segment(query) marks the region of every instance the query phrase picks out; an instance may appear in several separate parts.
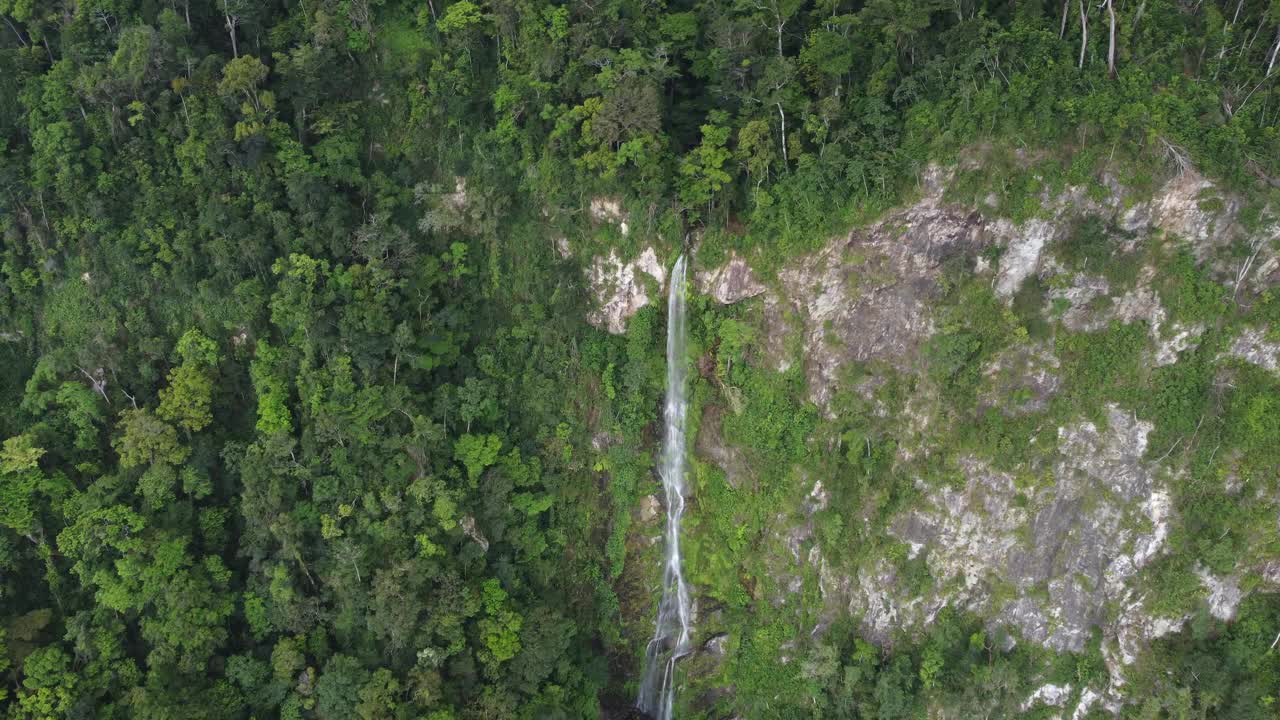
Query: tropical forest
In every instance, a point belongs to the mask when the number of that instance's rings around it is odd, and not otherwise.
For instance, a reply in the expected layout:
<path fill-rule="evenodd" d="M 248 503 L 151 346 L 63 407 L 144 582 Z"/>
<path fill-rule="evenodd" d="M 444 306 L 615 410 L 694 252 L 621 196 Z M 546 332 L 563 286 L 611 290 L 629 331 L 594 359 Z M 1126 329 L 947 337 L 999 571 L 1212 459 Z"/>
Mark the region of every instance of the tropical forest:
<path fill-rule="evenodd" d="M 1280 0 L 0 0 L 0 720 L 871 720 L 1280 719 Z"/>

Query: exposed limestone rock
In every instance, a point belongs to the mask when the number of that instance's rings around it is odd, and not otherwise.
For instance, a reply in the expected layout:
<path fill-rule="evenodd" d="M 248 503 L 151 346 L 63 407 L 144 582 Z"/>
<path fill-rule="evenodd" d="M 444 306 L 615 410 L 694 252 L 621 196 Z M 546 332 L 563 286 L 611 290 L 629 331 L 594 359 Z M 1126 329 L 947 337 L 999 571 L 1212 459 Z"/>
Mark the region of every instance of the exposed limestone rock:
<path fill-rule="evenodd" d="M 607 197 L 596 197 L 591 199 L 589 206 L 590 217 L 597 222 L 605 222 L 616 225 L 623 236 L 629 235 L 628 215 L 623 208 L 619 199 Z"/>
<path fill-rule="evenodd" d="M 1272 586 L 1280 587 L 1280 561 L 1269 561 L 1261 568 L 1260 573 L 1264 582 Z"/>
<path fill-rule="evenodd" d="M 1107 295 L 1111 290 L 1111 284 L 1100 275 L 1091 275 L 1083 273 L 1074 273 L 1067 287 L 1057 287 L 1047 293 L 1052 305 L 1066 305 L 1061 315 L 1062 322 L 1069 330 L 1077 332 L 1084 331 L 1095 332 L 1105 328 L 1110 320 L 1107 316 L 1093 310 L 1093 299 Z"/>
<path fill-rule="evenodd" d="M 1115 641 L 1118 651 L 1117 655 L 1120 665 L 1129 665 L 1136 661 L 1141 651 L 1147 642 L 1180 631 L 1186 621 L 1186 617 L 1153 617 L 1148 614 L 1141 600 L 1134 600 L 1123 603 L 1115 621 Z M 1113 664 L 1109 669 L 1113 678 L 1122 677 L 1122 667 Z"/>
<path fill-rule="evenodd" d="M 468 515 L 462 518 L 460 524 L 464 534 L 475 542 L 486 552 L 489 548 L 489 542 L 486 537 L 482 534 L 478 528 L 476 520 L 473 516 Z"/>
<path fill-rule="evenodd" d="M 981 215 L 942 203 L 940 184 L 914 205 L 891 214 L 869 228 L 859 229 L 829 242 L 825 248 L 794 263 L 779 274 L 785 299 L 804 325 L 803 355 L 813 401 L 825 407 L 834 389 L 840 368 L 850 361 L 882 360 L 900 366 L 912 365 L 919 345 L 934 330 L 927 303 L 934 297 L 942 262 L 953 254 L 970 252 L 979 247 L 983 222 Z"/>
<path fill-rule="evenodd" d="M 1156 366 L 1170 365 L 1178 361 L 1180 353 L 1193 348 L 1197 346 L 1205 328 L 1201 325 L 1184 326 L 1179 323 L 1175 323 L 1172 329 L 1172 336 L 1167 338 L 1157 338 L 1154 362 Z"/>
<path fill-rule="evenodd" d="M 665 270 L 659 262 L 653 247 L 648 247 L 633 261 L 624 263 L 614 250 L 607 257 L 594 259 L 588 271 L 588 280 L 593 294 L 600 305 L 587 316 L 589 322 L 614 334 L 625 333 L 627 320 L 651 301 L 648 291 L 640 276 L 641 272 L 655 279 L 660 290 L 664 286 L 666 278 Z"/>
<path fill-rule="evenodd" d="M 1086 688 L 1082 693 L 1079 701 L 1072 715 L 1072 720 L 1081 720 L 1088 715 L 1090 710 L 1094 704 L 1103 699 L 1099 693 L 1090 688 Z"/>
<path fill-rule="evenodd" d="M 972 457 L 960 460 L 961 468 L 971 480 L 961 489 L 943 488 L 930 496 L 928 509 L 914 512 L 900 521 L 894 529 L 896 535 L 915 546 L 928 547 L 930 566 L 946 574 L 935 576 L 944 581 L 959 577 L 965 589 L 971 589 L 987 578 L 993 570 L 1007 563 L 1008 556 L 1017 544 L 1016 529 L 1029 521 L 1026 511 L 1012 505 L 1017 490 L 1011 476 L 991 470 Z"/>
<path fill-rule="evenodd" d="M 1008 298 L 1016 293 L 1025 279 L 1037 271 L 1043 249 L 1054 239 L 1059 224 L 1047 220 L 1033 219 L 1020 226 L 1015 226 L 1007 220 L 1001 219 L 992 224 L 991 231 L 996 238 L 1007 239 L 1005 252 L 1001 257 L 995 287 L 997 295 Z"/>
<path fill-rule="evenodd" d="M 699 291 L 710 296 L 722 304 L 732 304 L 764 293 L 768 289 L 756 279 L 751 269 L 745 260 L 736 254 L 731 254 L 728 261 L 716 268 L 695 273 L 695 281 Z"/>
<path fill-rule="evenodd" d="M 825 606 L 818 629 L 841 617 L 860 617 L 865 638 L 887 642 L 900 631 L 923 631 L 944 607 L 965 608 L 1033 643 L 1057 650 L 1081 651 L 1100 628 L 1103 658 L 1112 678 L 1105 689 L 1044 685 L 1026 699 L 1023 710 L 1047 705 L 1064 716 L 1083 717 L 1092 709 L 1119 710 L 1126 669 L 1154 639 L 1183 629 L 1188 617 L 1156 617 L 1141 572 L 1165 549 L 1173 516 L 1173 499 L 1156 464 L 1144 460 L 1153 425 L 1112 404 L 1103 423 L 1074 419 L 1057 429 L 1057 449 L 1013 470 L 997 469 L 986 458 L 956 457 L 957 483 L 945 486 L 916 481 L 920 497 L 889 523 L 889 535 L 905 544 L 908 559 L 925 563 L 934 582 L 922 583 L 896 553 L 854 559 L 823 545 L 813 517 L 829 506 L 837 477 L 811 477 L 770 519 L 761 544 L 772 605 L 797 609 L 796 594 L 816 586 Z M 837 390 L 853 390 L 869 400 L 869 414 L 880 418 L 873 398 L 887 366 L 916 380 L 921 369 L 919 350 L 934 330 L 932 307 L 944 269 L 967 262 L 1007 302 L 1035 275 L 1046 289 L 1042 311 L 1076 332 L 1102 332 L 1112 323 L 1145 323 L 1150 333 L 1146 363 L 1170 365 L 1201 343 L 1206 327 L 1173 323 L 1156 290 L 1158 268 L 1146 267 L 1119 288 L 1102 276 L 1070 271 L 1050 254 L 1058 232 L 1078 213 L 1099 213 L 1133 235 L 1115 239 L 1130 249 L 1174 235 L 1194 245 L 1197 258 L 1219 261 L 1221 248 L 1238 236 L 1237 203 L 1194 176 L 1175 177 L 1148 200 L 1136 202 L 1120 188 L 1104 201 L 1090 200 L 1079 187 L 1043 199 L 1043 217 L 1018 224 L 945 203 L 941 197 L 948 173 L 931 168 L 919 200 L 789 263 L 768 290 L 732 276 L 735 255 L 724 266 L 694 276 L 700 289 L 720 302 L 763 296 L 746 308 L 759 333 L 750 362 L 780 370 L 802 362 L 812 400 L 830 412 Z M 1062 387 L 1053 341 L 1024 341 L 997 354 L 984 369 L 977 396 L 982 411 L 1021 415 L 1044 411 Z M 915 388 L 895 397 L 889 432 L 897 442 L 897 470 L 915 471 L 914 461 L 930 457 L 945 412 L 931 388 Z M 735 489 L 757 481 L 720 435 L 720 408 L 706 413 L 696 443 L 699 457 L 723 468 Z M 1218 577 L 1201 572 L 1213 616 L 1230 619 L 1244 596 L 1240 580 L 1253 571 L 1280 587 L 1279 562 Z M 1280 372 L 1280 346 L 1261 328 L 1245 331 L 1225 353 Z M 1260 255 L 1249 282 L 1260 288 L 1258 277 L 1280 277 L 1280 263 Z M 851 385 L 840 389 L 850 363 L 870 363 Z M 998 263 L 989 262 L 979 251 L 993 244 L 1006 248 Z M 1215 266 L 1210 274 L 1219 281 L 1228 276 Z"/>
<path fill-rule="evenodd" d="M 1261 328 L 1247 328 L 1232 343 L 1229 354 L 1270 371 L 1280 371 L 1280 342 L 1269 341 L 1265 330 Z"/>
<path fill-rule="evenodd" d="M 892 636 L 893 632 L 899 625 L 899 614 L 906 610 L 903 603 L 897 602 L 892 593 L 897 584 L 896 572 L 888 562 L 882 560 L 873 568 L 860 571 L 857 578 L 857 583 L 848 607 L 850 613 L 856 615 L 861 614 L 863 619 L 863 630 L 871 639 L 883 642 Z"/>
<path fill-rule="evenodd" d="M 716 657 L 720 657 L 724 655 L 729 639 L 728 633 L 717 633 L 708 639 L 702 646 L 702 651 Z"/>
<path fill-rule="evenodd" d="M 894 622 L 913 622 L 942 605 L 960 605 L 995 618 L 994 624 L 1009 624 L 1030 640 L 1058 650 L 1081 651 L 1097 624 L 1112 635 L 1119 631 L 1108 614 L 1110 604 L 1129 602 L 1131 578 L 1154 557 L 1168 533 L 1169 496 L 1157 487 L 1142 459 L 1152 426 L 1112 406 L 1105 431 L 1086 421 L 1059 429 L 1059 458 L 1052 467 L 1052 485 L 1019 488 L 1012 475 L 994 470 L 978 459 L 964 458 L 958 463 L 967 481 L 962 488 L 941 487 L 928 495 L 926 502 L 894 523 L 892 533 L 925 553 L 931 574 L 937 579 L 937 598 L 899 598 L 884 570 L 861 578 L 849 606 L 863 610 L 868 632 L 874 636 Z M 990 607 L 991 585 L 1008 585 L 1015 597 L 999 607 Z M 1151 636 L 1142 628 L 1128 628 L 1135 642 Z"/>
<path fill-rule="evenodd" d="M 1071 214 L 1101 213 L 1141 237 L 1157 230 L 1177 234 L 1193 243 L 1200 258 L 1233 227 L 1237 201 L 1218 198 L 1212 185 L 1190 172 L 1171 180 L 1148 201 L 1126 206 L 1122 187 L 1102 204 L 1090 198 L 1083 187 L 1071 187 L 1042 199 L 1046 215 L 1017 225 L 1002 217 L 988 222 L 978 213 L 943 202 L 942 191 L 949 178 L 948 171 L 931 166 L 924 179 L 925 195 L 912 205 L 890 213 L 880 221 L 830 241 L 822 250 L 795 261 L 779 273 L 781 292 L 772 313 L 776 319 L 784 308 L 793 310 L 804 335 L 802 349 L 812 400 L 824 408 L 832 395 L 842 367 L 849 362 L 883 360 L 901 369 L 911 369 L 921 343 L 934 331 L 929 305 L 935 294 L 942 261 L 958 252 L 971 255 L 990 243 L 1006 246 L 993 280 L 996 294 L 1009 299 L 1032 274 L 1067 274 L 1044 255 Z M 1050 290 L 1049 301 L 1066 306 L 1062 320 L 1071 330 L 1100 331 L 1112 321 L 1148 321 L 1158 346 L 1152 361 L 1158 365 L 1175 362 L 1179 354 L 1195 346 L 1204 328 L 1180 326 L 1160 334 L 1167 315 L 1150 283 L 1155 269 L 1149 267 L 1137 287 L 1107 302 L 1094 302 L 1112 292 L 1105 278 L 1075 273 L 1068 285 Z M 777 332 L 790 332 L 789 325 L 778 323 L 778 330 L 766 327 L 761 341 L 776 350 L 781 344 Z M 780 368 L 790 364 L 784 354 L 770 354 Z"/>
<path fill-rule="evenodd" d="M 1060 686 L 1048 683 L 1038 688 L 1022 703 L 1021 710 L 1025 712 L 1038 705 L 1042 705 L 1054 707 L 1062 707 L 1070 697 L 1073 687 L 1069 684 Z"/>
<path fill-rule="evenodd" d="M 602 430 L 594 432 L 591 439 L 592 448 L 598 452 L 602 453 L 621 442 L 621 437 L 619 434 Z"/>
<path fill-rule="evenodd" d="M 1238 577 L 1231 576 L 1223 578 L 1216 577 L 1203 568 L 1196 571 L 1202 584 L 1209 592 L 1208 603 L 1210 612 L 1214 617 L 1224 621 L 1234 620 L 1236 610 L 1243 597 Z"/>
<path fill-rule="evenodd" d="M 1050 301 L 1062 301 L 1068 305 L 1061 318 L 1064 325 L 1074 331 L 1096 332 L 1105 329 L 1113 320 L 1125 324 L 1142 321 L 1147 323 L 1154 348 L 1151 360 L 1156 367 L 1177 363 L 1181 353 L 1197 347 L 1205 328 L 1198 324 L 1189 326 L 1176 323 L 1168 329 L 1163 328 L 1168 315 L 1151 283 L 1155 277 L 1156 269 L 1148 266 L 1141 273 L 1136 287 L 1117 297 L 1111 296 L 1109 284 L 1105 278 L 1079 273 L 1072 275 L 1070 285 L 1049 291 Z"/>
<path fill-rule="evenodd" d="M 803 327 L 796 313 L 789 304 L 784 304 L 775 294 L 765 294 L 763 301 L 762 318 L 763 332 L 758 343 L 758 349 L 763 355 L 765 365 L 779 372 L 784 372 L 790 368 L 795 358 L 788 345 L 789 338 L 803 332 Z"/>
<path fill-rule="evenodd" d="M 806 567 L 816 572 L 819 592 L 823 599 L 850 596 L 851 579 L 834 574 L 816 541 L 814 516 L 829 506 L 830 495 L 819 479 L 814 485 L 801 504 L 802 516 L 798 522 L 784 513 L 777 513 L 770 524 L 771 546 L 782 550 L 771 558 L 770 575 L 782 592 L 768 598 L 775 607 L 794 605 L 803 587 Z M 823 628 L 817 627 L 814 632 L 818 632 Z"/>
<path fill-rule="evenodd" d="M 1220 197 L 1213 184 L 1194 171 L 1189 171 L 1180 174 L 1168 182 L 1148 204 L 1151 224 L 1165 232 L 1175 234 L 1191 242 L 1196 249 L 1199 261 L 1206 259 L 1208 250 L 1219 240 L 1226 239 L 1228 226 L 1234 222 L 1239 203 L 1231 196 Z M 1206 201 L 1220 198 L 1221 206 L 1217 208 Z"/>
<path fill-rule="evenodd" d="M 804 508 L 807 514 L 811 515 L 827 508 L 829 501 L 830 495 L 824 487 L 822 481 L 818 479 L 815 483 L 804 504 Z"/>
<path fill-rule="evenodd" d="M 658 517 L 661 511 L 661 506 L 656 496 L 649 495 L 642 498 L 639 503 L 638 514 L 640 522 L 646 524 L 654 522 Z"/>

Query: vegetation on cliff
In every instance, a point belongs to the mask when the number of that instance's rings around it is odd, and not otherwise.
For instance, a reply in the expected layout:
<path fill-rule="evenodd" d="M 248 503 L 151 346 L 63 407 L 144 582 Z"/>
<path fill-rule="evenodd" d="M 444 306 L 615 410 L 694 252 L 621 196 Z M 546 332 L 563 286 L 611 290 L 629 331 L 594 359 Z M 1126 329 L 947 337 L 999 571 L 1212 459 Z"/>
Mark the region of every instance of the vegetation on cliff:
<path fill-rule="evenodd" d="M 635 510 L 652 488 L 652 435 L 663 384 L 662 314 L 646 306 L 618 337 L 591 328 L 580 258 L 652 244 L 673 251 L 692 226 L 702 232 L 701 263 L 737 250 L 765 273 L 919 191 L 926 166 L 990 145 L 985 167 L 962 171 L 948 192 L 973 206 L 991 194 L 1000 213 L 1019 222 L 1039 214 L 1043 195 L 1071 184 L 1105 195 L 1109 175 L 1140 189 L 1194 163 L 1242 200 L 1241 223 L 1258 228 L 1280 177 L 1280 10 L 1274 2 L 936 3 L 917 0 L 720 2 L 389 0 L 0 0 L 0 673 L 0 714 L 15 718 L 589 718 L 628 704 L 652 614 L 652 554 Z M 1221 358 L 1244 327 L 1275 328 L 1280 302 L 1271 292 L 1230 291 L 1208 261 L 1189 252 L 1116 259 L 1099 272 L 1120 289 L 1148 264 L 1169 319 L 1204 328 L 1198 350 L 1169 366 L 1146 368 L 1147 326 L 1116 323 L 1096 332 L 1058 328 L 1053 290 L 1029 282 L 1008 308 L 960 259 L 947 267 L 922 375 L 872 364 L 848 367 L 847 383 L 878 376 L 873 398 L 846 391 L 820 409 L 800 364 L 778 374 L 762 352 L 761 305 L 698 308 L 693 352 L 710 363 L 693 389 L 731 446 L 746 450 L 752 485 L 736 487 L 712 464 L 697 464 L 689 575 L 702 594 L 702 618 L 723 613 L 725 661 L 700 652 L 683 701 L 689 713 L 749 712 L 751 717 L 903 717 L 1017 706 L 1043 682 L 1098 688 L 1107 674 L 1100 641 L 1057 653 L 989 633 L 985 618 L 947 611 L 933 630 L 868 641 L 848 617 L 812 635 L 826 608 L 812 571 L 800 579 L 800 613 L 779 610 L 770 518 L 797 509 L 821 472 L 832 496 L 813 522 L 829 553 L 889 558 L 914 589 L 932 584 L 927 565 L 886 534 L 888 521 L 922 500 L 892 432 L 919 386 L 946 405 L 931 457 L 973 453 L 1008 467 L 1028 460 L 1040 423 L 1100 417 L 1108 401 L 1153 422 L 1152 448 L 1179 459 L 1188 479 L 1173 488 L 1182 520 L 1152 573 L 1166 612 L 1196 614 L 1185 632 L 1157 643 L 1133 675 L 1134 712 L 1265 714 L 1276 696 L 1275 602 L 1255 594 L 1232 626 L 1202 613 L 1198 569 L 1229 574 L 1243 552 L 1270 553 L 1279 432 L 1275 372 Z M 1069 388 L 1033 419 L 977 413 L 985 365 L 1011 345 L 1050 338 Z M 1088 272 L 1118 235 L 1087 223 L 1056 252 L 1066 266 Z M 1249 503 L 1213 484 L 1225 458 L 1262 501 Z M 591 210 L 594 196 L 617 196 L 627 227 Z M 923 478 L 958 482 L 954 467 L 936 463 Z"/>

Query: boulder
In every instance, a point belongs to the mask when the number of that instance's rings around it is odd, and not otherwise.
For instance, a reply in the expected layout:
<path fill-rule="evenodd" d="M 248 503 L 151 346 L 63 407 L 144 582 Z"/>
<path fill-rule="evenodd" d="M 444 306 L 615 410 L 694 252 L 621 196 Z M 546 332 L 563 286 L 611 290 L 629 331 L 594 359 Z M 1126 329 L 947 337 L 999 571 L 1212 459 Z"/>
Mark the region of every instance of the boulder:
<path fill-rule="evenodd" d="M 615 250 L 610 251 L 608 256 L 594 258 L 588 270 L 588 280 L 591 291 L 597 302 L 597 307 L 588 314 L 588 322 L 613 334 L 622 334 L 626 329 L 627 320 L 652 301 L 642 276 L 647 274 L 656 282 L 659 289 L 665 287 L 666 275 L 653 247 L 646 247 L 637 258 L 624 263 Z"/>
<path fill-rule="evenodd" d="M 735 254 L 731 254 L 729 260 L 716 268 L 699 272 L 695 276 L 696 285 L 699 291 L 710 296 L 721 304 L 728 305 L 763 294 L 768 289 L 756 279 L 750 267 L 744 259 Z"/>

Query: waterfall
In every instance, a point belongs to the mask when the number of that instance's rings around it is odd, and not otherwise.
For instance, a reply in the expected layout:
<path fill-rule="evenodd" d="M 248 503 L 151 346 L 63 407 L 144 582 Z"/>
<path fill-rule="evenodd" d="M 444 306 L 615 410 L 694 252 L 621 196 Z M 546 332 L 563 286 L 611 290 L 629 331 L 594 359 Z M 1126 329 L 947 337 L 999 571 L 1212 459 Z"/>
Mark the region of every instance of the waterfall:
<path fill-rule="evenodd" d="M 686 259 L 682 254 L 673 268 L 669 284 L 667 343 L 667 382 L 665 406 L 665 431 L 661 459 L 660 473 L 665 492 L 667 514 L 662 594 L 655 625 L 655 634 L 647 647 L 643 677 L 637 702 L 639 708 L 658 720 L 671 720 L 675 693 L 675 666 L 677 661 L 690 652 L 690 595 L 681 570 L 680 527 L 685 504 L 685 437 L 687 402 L 687 379 L 686 346 L 687 326 L 685 297 Z"/>

